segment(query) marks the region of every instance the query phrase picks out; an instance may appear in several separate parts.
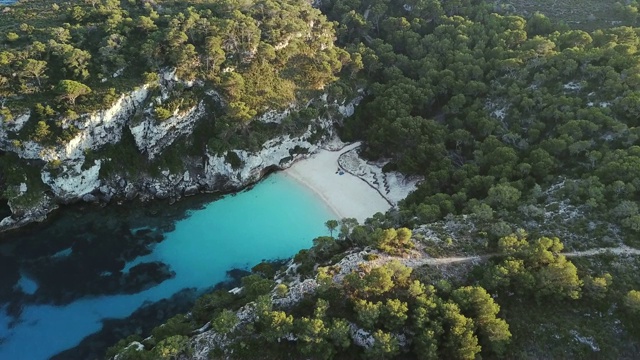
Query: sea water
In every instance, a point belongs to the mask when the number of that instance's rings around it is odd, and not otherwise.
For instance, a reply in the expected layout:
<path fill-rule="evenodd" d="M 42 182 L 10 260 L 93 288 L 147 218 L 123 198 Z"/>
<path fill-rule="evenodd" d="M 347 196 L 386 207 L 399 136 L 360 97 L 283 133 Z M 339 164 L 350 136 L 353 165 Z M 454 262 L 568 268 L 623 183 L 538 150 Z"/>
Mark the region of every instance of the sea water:
<path fill-rule="evenodd" d="M 229 195 L 195 210 L 190 210 L 164 234 L 164 239 L 153 247 L 151 253 L 135 258 L 125 265 L 123 273 L 137 264 L 158 261 L 164 263 L 175 273 L 174 277 L 148 289 L 132 294 L 116 294 L 79 298 L 65 305 L 45 304 L 24 304 L 18 319 L 9 315 L 6 304 L 0 304 L 0 359 L 27 360 L 47 359 L 67 349 L 77 346 L 83 338 L 100 330 L 104 319 L 113 318 L 126 318 L 143 305 L 167 298 L 185 288 L 204 289 L 224 280 L 227 270 L 234 268 L 249 268 L 264 259 L 286 258 L 311 245 L 314 237 L 328 235 L 323 223 L 327 220 L 336 217 L 329 208 L 307 188 L 280 174 L 274 174 L 256 185 L 253 189 L 233 195 Z M 21 270 L 20 276 L 14 288 L 21 288 L 27 300 L 30 293 L 38 294 L 38 280 Z M 49 256 L 51 261 L 73 255 L 74 249 L 64 248 Z M 144 224 L 136 223 L 134 231 L 145 228 Z M 64 234 L 58 231 L 57 235 L 64 239 Z"/>

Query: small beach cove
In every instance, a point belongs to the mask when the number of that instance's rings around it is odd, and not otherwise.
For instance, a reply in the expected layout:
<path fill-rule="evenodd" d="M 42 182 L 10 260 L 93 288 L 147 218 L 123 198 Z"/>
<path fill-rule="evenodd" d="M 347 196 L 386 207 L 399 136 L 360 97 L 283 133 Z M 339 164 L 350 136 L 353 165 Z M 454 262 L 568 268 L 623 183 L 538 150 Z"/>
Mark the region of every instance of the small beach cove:
<path fill-rule="evenodd" d="M 226 280 L 228 270 L 249 268 L 263 260 L 288 258 L 301 249 L 311 247 L 313 238 L 327 234 L 324 221 L 337 217 L 315 193 L 281 173 L 274 173 L 248 190 L 219 199 L 187 200 L 182 204 L 169 207 L 165 205 L 137 209 L 133 206 L 109 206 L 105 208 L 82 207 L 66 210 L 50 222 L 17 232 L 3 233 L 0 248 L 3 279 L 0 285 L 0 359 L 27 360 L 72 358 L 61 353 L 77 346 L 86 337 L 101 330 L 104 321 L 111 319 L 126 319 L 135 311 L 176 295 L 200 292 Z M 156 325 L 171 314 L 153 315 Z M 101 356 L 90 352 L 80 352 L 87 355 Z"/>
<path fill-rule="evenodd" d="M 197 294 L 229 279 L 229 271 L 235 269 L 248 270 L 259 261 L 292 257 L 299 250 L 310 247 L 315 237 L 328 235 L 324 223 L 328 219 L 355 218 L 361 222 L 378 212 L 386 212 L 393 203 L 363 177 L 352 175 L 358 169 L 339 166 L 340 157 L 355 151 L 360 143 L 344 146 L 338 151 L 321 150 L 294 164 L 290 169 L 273 174 L 247 190 L 219 198 L 209 194 L 187 199 L 172 206 L 153 204 L 98 207 L 79 206 L 66 210 L 49 222 L 20 231 L 2 234 L 0 249 L 4 278 L 0 285 L 0 359 L 63 359 L 101 355 L 117 331 L 120 338 L 128 332 L 140 331 L 129 318 L 158 324 L 175 313 L 186 310 Z"/>
<path fill-rule="evenodd" d="M 305 160 L 297 162 L 283 172 L 290 177 L 312 190 L 337 214 L 339 219 L 346 218 L 355 218 L 361 223 L 376 213 L 384 213 L 394 206 L 416 188 L 422 178 L 408 178 L 397 172 L 383 173 L 382 164 L 370 163 L 360 158 L 358 152 L 361 142 L 341 146 L 339 150 L 332 150 L 322 149 Z"/>
<path fill-rule="evenodd" d="M 386 212 L 392 205 L 373 188 L 369 186 L 361 179 L 347 172 L 339 166 L 338 160 L 341 155 L 358 147 L 361 143 L 355 143 L 346 146 L 342 149 L 337 151 L 321 150 L 315 154 L 311 155 L 309 159 L 297 162 L 284 172 L 284 174 L 314 191 L 340 218 L 354 218 L 362 223 L 367 218 L 378 212 Z"/>

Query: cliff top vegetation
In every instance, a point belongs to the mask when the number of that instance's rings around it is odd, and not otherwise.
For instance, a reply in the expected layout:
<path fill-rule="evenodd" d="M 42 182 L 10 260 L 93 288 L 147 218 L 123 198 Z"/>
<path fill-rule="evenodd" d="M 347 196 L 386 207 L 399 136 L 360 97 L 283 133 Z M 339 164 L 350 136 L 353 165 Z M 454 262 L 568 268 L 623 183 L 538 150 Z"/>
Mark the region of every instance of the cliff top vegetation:
<path fill-rule="evenodd" d="M 516 13 L 514 9 L 478 1 L 355 1 L 331 0 L 320 3 L 320 11 L 337 24 L 337 41 L 363 69 L 356 75 L 365 85 L 365 96 L 354 116 L 345 120 L 340 134 L 347 140 L 365 140 L 365 157 L 391 159 L 386 169 L 421 175 L 427 180 L 393 212 L 374 217 L 358 227 L 346 221 L 343 242 L 317 239 L 313 248 L 296 255 L 298 273 L 315 278 L 321 287 L 292 308 L 271 309 L 278 301 L 258 300 L 259 315 L 251 328 L 239 328 L 239 341 L 226 348 L 243 355 L 243 349 L 274 349 L 271 355 L 308 356 L 314 348 L 319 358 L 364 356 L 372 358 L 474 358 L 479 352 L 484 357 L 581 357 L 599 351 L 617 357 L 629 356 L 637 329 L 633 325 L 637 280 L 637 260 L 622 254 L 570 259 L 561 254 L 564 247 L 574 250 L 637 244 L 639 182 L 638 119 L 640 115 L 639 28 L 635 28 L 634 3 L 623 9 L 628 17 L 607 26 L 577 27 L 575 22 L 557 23 L 559 14 Z M 494 252 L 495 257 L 478 267 L 447 272 L 428 266 L 409 269 L 362 265 L 339 282 L 335 278 L 344 264 L 339 262 L 367 246 L 398 253 L 407 252 L 405 236 L 391 230 L 403 226 L 414 229 L 413 243 L 419 243 L 429 255 Z M 366 330 L 368 345 L 356 346 L 333 336 L 351 325 Z M 365 260 L 374 265 L 381 253 L 368 251 Z M 482 314 L 472 312 L 469 304 L 484 304 Z M 496 304 L 505 312 L 502 319 L 486 315 L 499 313 Z M 485 320 L 497 329 L 483 333 Z M 330 310 L 312 314 L 311 309 L 325 309 L 328 300 Z M 464 300 L 471 293 L 485 300 Z M 611 5 L 605 11 L 621 10 Z"/>

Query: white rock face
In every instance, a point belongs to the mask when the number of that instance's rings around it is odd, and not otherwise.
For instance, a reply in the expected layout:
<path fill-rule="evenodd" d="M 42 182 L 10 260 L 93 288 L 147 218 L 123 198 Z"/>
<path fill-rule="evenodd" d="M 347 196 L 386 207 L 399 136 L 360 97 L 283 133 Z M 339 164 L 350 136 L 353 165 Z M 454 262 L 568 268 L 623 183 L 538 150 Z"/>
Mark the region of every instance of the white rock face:
<path fill-rule="evenodd" d="M 204 81 L 198 79 L 186 81 L 179 78 L 177 74 L 177 69 L 173 68 L 166 68 L 158 73 L 159 77 L 162 95 L 165 101 L 168 97 L 170 90 L 172 90 L 174 85 L 178 83 L 182 84 L 186 88 L 191 88 L 196 85 L 200 86 L 204 86 Z"/>
<path fill-rule="evenodd" d="M 122 68 L 118 70 L 111 76 L 114 78 L 116 78 L 120 76 L 124 73 L 125 68 Z"/>
<path fill-rule="evenodd" d="M 152 159 L 164 149 L 175 141 L 179 136 L 191 133 L 197 121 L 203 117 L 205 113 L 205 106 L 202 100 L 197 106 L 195 106 L 184 113 L 175 115 L 163 121 L 159 121 L 150 116 L 146 116 L 144 120 L 135 126 L 130 125 L 130 129 L 138 148 L 141 152 L 146 153 L 149 159 Z"/>
<path fill-rule="evenodd" d="M 315 119 L 305 133 L 299 136 L 280 136 L 264 143 L 259 151 L 234 150 L 239 162 L 235 169 L 227 161 L 230 153 L 216 154 L 207 151 L 202 157 L 184 157 L 184 168 L 175 174 L 163 168 L 160 176 L 153 177 L 143 174 L 138 178 L 123 178 L 117 175 L 102 180 L 99 175 L 101 167 L 108 158 L 96 161 L 86 169 L 82 169 L 87 152 L 99 150 L 105 145 L 119 143 L 126 126 L 131 131 L 138 150 L 152 159 L 156 157 L 180 136 L 191 134 L 196 123 L 207 114 L 204 100 L 193 107 L 160 122 L 152 117 L 153 100 L 161 104 L 171 97 L 173 88 L 179 84 L 184 87 L 205 86 L 199 81 L 185 82 L 177 78 L 175 70 L 160 71 L 158 85 L 161 94 L 154 99 L 149 99 L 151 83 L 121 96 L 109 109 L 83 115 L 76 119 L 61 119 L 64 129 L 73 126 L 79 130 L 74 137 L 63 145 L 47 147 L 32 141 L 14 142 L 6 140 L 11 133 L 17 133 L 29 119 L 31 114 L 27 112 L 10 122 L 0 122 L 0 150 L 13 152 L 24 159 L 37 159 L 50 163 L 54 161 L 62 164 L 54 171 L 50 171 L 47 165 L 41 172 L 41 180 L 50 187 L 55 197 L 46 197 L 36 209 L 20 209 L 0 224 L 0 230 L 45 218 L 47 213 L 56 207 L 55 202 L 69 203 L 80 200 L 94 202 L 109 202 L 113 197 L 146 200 L 154 198 L 176 200 L 183 196 L 190 196 L 202 191 L 236 191 L 259 180 L 271 168 L 285 169 L 297 160 L 317 151 L 319 144 L 316 132 L 319 126 L 328 136 L 325 140 L 335 135 L 332 129 L 332 119 Z M 293 112 L 305 106 L 293 104 L 283 111 L 269 111 L 254 120 L 268 123 L 279 123 Z M 361 96 L 346 104 L 326 103 L 326 94 L 322 99 L 327 106 L 347 117 L 353 115 L 354 107 L 362 98 Z M 224 107 L 225 101 L 215 90 L 209 89 L 204 93 Z"/>
<path fill-rule="evenodd" d="M 82 130 L 80 134 L 70 141 L 65 148 L 64 155 L 68 158 L 82 158 L 84 150 L 88 149 L 95 150 L 108 143 L 116 143 L 120 141 L 123 127 L 133 116 L 148 96 L 149 91 L 146 85 L 128 94 L 121 96 L 119 99 L 109 110 L 100 112 L 89 117 L 87 121 L 79 124 L 78 128 Z M 60 156 L 61 160 L 66 157 Z"/>
<path fill-rule="evenodd" d="M 41 174 L 41 178 L 45 184 L 49 185 L 56 197 L 64 202 L 71 202 L 81 199 L 83 195 L 89 194 L 101 186 L 101 182 L 99 178 L 100 162 L 96 162 L 88 170 L 81 170 L 85 159 L 85 150 L 96 150 L 109 143 L 116 143 L 120 141 L 123 128 L 140 108 L 148 96 L 148 89 L 146 85 L 129 93 L 123 95 L 108 109 L 84 115 L 70 123 L 77 127 L 79 131 L 75 137 L 63 145 L 48 148 L 32 141 L 27 141 L 17 148 L 12 142 L 4 142 L 4 150 L 12 151 L 22 158 L 29 159 L 40 159 L 46 161 L 58 160 L 63 162 L 62 169 L 56 176 L 44 168 Z M 30 114 L 25 114 L 20 120 L 22 126 Z M 45 204 L 49 209 L 53 209 L 48 200 Z M 45 218 L 40 213 L 37 218 Z M 6 224 L 9 228 L 15 224 Z M 10 131 L 17 131 L 15 126 Z"/>
<path fill-rule="evenodd" d="M 15 132 L 20 131 L 24 125 L 30 117 L 31 113 L 32 112 L 28 111 L 24 114 L 20 115 L 13 119 L 13 121 L 8 122 L 6 126 L 7 126 L 8 130 Z"/>
<path fill-rule="evenodd" d="M 349 117 L 353 115 L 355 111 L 355 106 L 357 106 L 363 98 L 363 96 L 358 96 L 346 104 L 338 106 L 338 112 L 345 117 Z"/>
<path fill-rule="evenodd" d="M 310 294 L 315 292 L 319 285 L 315 279 L 311 278 L 312 279 L 306 279 L 303 281 L 295 281 L 287 284 L 288 288 L 288 292 L 286 296 L 282 298 L 277 298 L 275 295 L 275 288 L 272 294 L 272 302 L 275 306 L 286 307 L 294 305 L 303 299 L 306 294 Z"/>
<path fill-rule="evenodd" d="M 569 90 L 573 91 L 580 90 L 582 87 L 582 85 L 576 82 L 573 81 L 563 85 L 563 87 L 565 90 Z"/>
<path fill-rule="evenodd" d="M 58 197 L 75 199 L 91 192 L 100 187 L 99 171 L 101 163 L 100 160 L 96 160 L 93 166 L 86 170 L 81 169 L 82 163 L 74 163 L 69 166 L 63 165 L 63 170 L 58 177 L 52 177 L 51 173 L 44 170 L 41 175 L 42 181 L 46 184 L 50 186 L 53 191 Z"/>
<path fill-rule="evenodd" d="M 220 156 L 208 153 L 208 160 L 205 169 L 205 175 L 210 187 L 218 187 L 223 180 L 225 187 L 233 187 L 238 188 L 244 186 L 258 180 L 261 176 L 263 171 L 272 166 L 282 168 L 290 166 L 294 161 L 308 153 L 312 153 L 318 150 L 318 145 L 310 143 L 308 139 L 312 134 L 313 129 L 310 125 L 308 129 L 301 137 L 280 136 L 264 143 L 261 150 L 256 153 L 250 153 L 244 150 L 238 150 L 234 151 L 240 160 L 242 164 L 239 168 L 235 169 L 225 160 L 225 156 L 229 153 L 228 151 Z M 304 154 L 291 154 L 296 148 L 303 150 Z M 321 126 L 325 128 L 331 125 L 325 122 Z"/>
<path fill-rule="evenodd" d="M 100 161 L 97 162 L 87 170 L 81 170 L 85 159 L 85 150 L 96 150 L 109 143 L 116 143 L 120 141 L 123 128 L 140 108 L 148 96 L 148 89 L 146 85 L 129 93 L 123 95 L 108 109 L 80 116 L 77 120 L 67 120 L 66 126 L 73 125 L 79 130 L 75 137 L 63 145 L 52 147 L 45 147 L 32 141 L 25 141 L 19 146 L 9 141 L 0 141 L 0 149 L 14 152 L 23 159 L 38 159 L 46 161 L 58 160 L 63 163 L 61 171 L 55 175 L 45 169 L 41 173 L 41 178 L 45 184 L 49 185 L 57 198 L 64 202 L 70 202 L 78 200 L 102 186 L 99 179 Z M 18 210 L 12 208 L 12 212 L 17 218 L 9 217 L 0 222 L 0 228 L 4 229 L 16 227 L 32 221 L 40 221 L 46 218 L 46 214 L 57 207 L 49 197 L 45 196 L 39 204 L 28 210 Z M 28 120 L 31 114 L 27 113 L 22 115 L 8 126 L 3 125 L 3 132 L 18 132 Z"/>
<path fill-rule="evenodd" d="M 63 146 L 59 146 L 55 148 L 47 148 L 32 141 L 25 141 L 20 148 L 8 143 L 5 149 L 17 153 L 21 158 L 30 159 L 41 159 L 46 161 L 83 159 L 85 150 L 95 150 L 108 143 L 116 143 L 120 140 L 123 127 L 135 113 L 148 95 L 148 89 L 146 85 L 127 94 L 122 95 L 111 108 L 82 116 L 72 123 L 80 130 L 77 135 Z"/>
<path fill-rule="evenodd" d="M 375 342 L 375 340 L 371 334 L 371 333 L 359 327 L 353 323 L 349 324 L 351 338 L 355 345 L 365 348 L 370 348 Z"/>
<path fill-rule="evenodd" d="M 8 132 L 16 132 L 20 130 L 24 125 L 30 116 L 30 111 L 25 112 L 27 113 L 17 116 L 10 120 L 6 120 L 5 116 L 0 116 L 0 143 L 7 141 Z"/>
<path fill-rule="evenodd" d="M 141 108 L 149 93 L 147 85 L 122 95 L 110 108 L 81 116 L 75 120 L 62 120 L 67 123 L 62 127 L 75 126 L 78 130 L 76 136 L 66 143 L 55 147 L 45 147 L 33 141 L 25 141 L 18 146 L 13 142 L 7 140 L 7 132 L 19 132 L 32 114 L 26 113 L 18 117 L 14 121 L 0 123 L 0 150 L 10 151 L 25 159 L 39 159 L 48 162 L 54 160 L 61 161 L 63 164 L 60 172 L 55 175 L 45 169 L 41 172 L 41 178 L 45 184 L 49 185 L 56 197 L 63 202 L 69 202 L 80 200 L 84 196 L 95 199 L 90 193 L 101 187 L 101 182 L 99 178 L 100 161 L 95 162 L 88 170 L 82 170 L 82 165 L 85 160 L 85 152 L 89 150 L 96 150 L 107 144 L 120 142 L 123 128 Z M 10 200 L 9 204 L 14 215 L 6 218 L 0 222 L 0 230 L 18 227 L 30 222 L 44 220 L 47 213 L 58 207 L 50 196 L 44 195 L 40 202 L 29 209 L 14 209 Z"/>
<path fill-rule="evenodd" d="M 143 344 L 137 341 L 134 341 L 126 347 L 123 351 L 126 350 L 132 349 L 135 351 L 143 351 L 145 348 Z M 118 360 L 122 359 L 122 355 L 120 354 L 118 354 L 114 356 L 113 360 Z"/>
<path fill-rule="evenodd" d="M 292 109 L 287 109 L 281 112 L 278 112 L 274 110 L 270 110 L 266 112 L 262 115 L 257 118 L 256 120 L 257 120 L 264 123 L 275 123 L 280 124 L 284 118 L 285 118 L 290 114 L 291 110 Z"/>

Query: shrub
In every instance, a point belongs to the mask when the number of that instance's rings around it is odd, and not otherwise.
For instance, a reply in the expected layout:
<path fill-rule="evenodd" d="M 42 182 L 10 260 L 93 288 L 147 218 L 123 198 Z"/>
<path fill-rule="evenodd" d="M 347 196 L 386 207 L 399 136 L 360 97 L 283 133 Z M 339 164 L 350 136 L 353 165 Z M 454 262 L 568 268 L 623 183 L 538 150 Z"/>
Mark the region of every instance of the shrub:
<path fill-rule="evenodd" d="M 243 162 L 236 152 L 232 151 L 228 151 L 226 155 L 225 156 L 225 161 L 231 165 L 234 170 L 236 170 L 243 166 Z"/>
<path fill-rule="evenodd" d="M 172 113 L 167 109 L 163 107 L 160 106 L 156 106 L 154 110 L 155 114 L 157 120 L 163 121 L 169 119 L 172 115 Z"/>
<path fill-rule="evenodd" d="M 8 42 L 13 42 L 17 41 L 20 37 L 19 35 L 13 32 L 10 32 L 6 34 L 6 38 Z"/>

